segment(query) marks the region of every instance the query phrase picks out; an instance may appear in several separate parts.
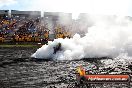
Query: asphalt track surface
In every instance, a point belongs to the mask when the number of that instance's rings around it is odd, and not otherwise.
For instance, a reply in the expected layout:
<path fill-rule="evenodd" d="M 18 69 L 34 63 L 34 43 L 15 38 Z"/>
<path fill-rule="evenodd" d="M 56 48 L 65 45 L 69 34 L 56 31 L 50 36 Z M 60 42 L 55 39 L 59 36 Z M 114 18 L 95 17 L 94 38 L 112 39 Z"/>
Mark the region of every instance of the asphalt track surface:
<path fill-rule="evenodd" d="M 36 51 L 36 49 L 28 48 L 0 48 L 0 88 L 67 88 L 73 86 L 76 81 L 76 77 L 75 72 L 76 66 L 80 65 L 81 64 L 86 66 L 90 65 L 92 69 L 92 66 L 96 66 L 97 67 L 93 70 L 91 71 L 94 73 L 109 73 L 114 72 L 116 71 L 118 73 L 115 69 L 109 68 L 105 68 L 103 64 L 98 59 L 94 60 L 90 60 L 86 61 L 87 60 L 71 61 L 41 61 L 33 60 L 29 57 Z M 116 84 L 113 83 L 109 84 L 93 84 L 91 88 L 128 88 L 126 84 Z M 127 69 L 127 73 L 131 74 L 131 66 L 128 66 Z M 122 66 L 120 66 L 119 69 L 122 69 Z M 105 59 L 107 58 L 102 58 Z M 73 87 L 76 88 L 78 87 Z"/>

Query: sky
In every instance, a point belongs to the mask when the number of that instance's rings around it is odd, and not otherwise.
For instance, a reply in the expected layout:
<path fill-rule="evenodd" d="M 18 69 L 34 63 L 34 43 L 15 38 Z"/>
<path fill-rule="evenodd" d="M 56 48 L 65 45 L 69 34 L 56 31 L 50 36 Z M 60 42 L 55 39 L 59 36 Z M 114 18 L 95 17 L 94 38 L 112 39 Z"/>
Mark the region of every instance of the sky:
<path fill-rule="evenodd" d="M 0 9 L 3 10 L 7 9 L 10 10 L 34 10 L 43 11 L 60 12 L 70 12 L 74 14 L 75 16 L 79 13 L 84 13 L 97 14 L 114 15 L 115 15 L 132 16 L 132 0 L 0 0 Z"/>

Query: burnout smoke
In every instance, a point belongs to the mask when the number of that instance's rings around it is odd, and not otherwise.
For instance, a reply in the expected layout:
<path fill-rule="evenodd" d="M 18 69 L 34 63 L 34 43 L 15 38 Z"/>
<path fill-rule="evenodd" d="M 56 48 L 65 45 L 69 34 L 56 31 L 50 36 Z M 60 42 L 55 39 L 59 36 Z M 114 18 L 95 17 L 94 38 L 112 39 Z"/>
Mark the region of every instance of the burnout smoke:
<path fill-rule="evenodd" d="M 52 42 L 49 42 L 48 45 L 44 45 L 35 52 L 32 56 L 32 57 L 46 59 L 53 58 L 51 59 L 64 60 L 72 60 L 85 58 L 104 57 L 110 57 L 114 58 L 119 56 L 119 55 L 123 53 L 127 53 L 127 55 L 131 57 L 132 55 L 132 22 L 129 17 L 125 17 L 109 16 L 91 16 L 92 21 L 93 25 L 92 26 L 88 28 L 88 33 L 86 33 L 84 37 L 80 37 L 80 35 L 79 34 L 75 34 L 72 39 L 56 39 Z M 59 43 L 61 43 L 62 47 L 61 46 L 62 50 L 57 52 L 56 54 L 53 54 L 54 50 L 53 47 L 57 45 Z"/>

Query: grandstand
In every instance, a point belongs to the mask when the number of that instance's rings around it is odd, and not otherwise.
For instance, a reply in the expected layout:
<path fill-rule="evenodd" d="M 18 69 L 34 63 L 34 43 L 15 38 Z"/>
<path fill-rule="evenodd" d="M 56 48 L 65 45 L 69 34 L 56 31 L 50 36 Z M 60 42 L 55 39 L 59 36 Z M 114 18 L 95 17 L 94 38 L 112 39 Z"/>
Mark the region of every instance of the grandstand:
<path fill-rule="evenodd" d="M 32 43 L 30 42 L 35 43 L 41 42 L 45 44 L 48 41 L 52 40 L 56 38 L 60 38 L 71 37 L 70 34 L 70 30 L 69 32 L 70 26 L 68 25 L 72 25 L 69 23 L 72 22 L 72 14 L 70 13 L 51 12 L 46 12 L 44 13 L 44 17 L 41 17 L 41 12 L 39 11 L 25 11 L 11 10 L 11 15 L 9 15 L 9 10 L 0 10 L 0 17 L 1 15 L 0 22 L 0 42 L 7 43 Z M 61 21 L 63 20 L 63 24 Z M 67 19 L 63 19 L 64 18 L 65 18 Z M 65 23 L 67 22 L 68 24 Z M 67 20 L 68 18 L 68 22 Z"/>

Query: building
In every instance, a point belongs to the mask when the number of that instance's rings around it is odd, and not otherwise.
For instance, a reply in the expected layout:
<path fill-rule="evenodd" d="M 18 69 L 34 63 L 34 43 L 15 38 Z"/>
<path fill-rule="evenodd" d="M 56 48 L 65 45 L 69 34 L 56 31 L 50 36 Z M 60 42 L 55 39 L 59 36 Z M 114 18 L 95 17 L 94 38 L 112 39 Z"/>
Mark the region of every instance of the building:
<path fill-rule="evenodd" d="M 51 33 L 55 32 L 53 31 L 59 20 L 59 13 L 55 12 L 44 12 L 44 20 L 45 24 L 47 24 L 49 30 L 50 28 L 50 33 Z"/>
<path fill-rule="evenodd" d="M 36 18 L 41 17 L 41 11 L 21 11 L 15 10 L 11 10 L 11 16 L 13 17 L 17 17 L 26 18 L 24 17 Z"/>
<path fill-rule="evenodd" d="M 58 12 L 44 12 L 44 18 L 45 24 L 48 24 L 48 28 L 52 30 L 50 30 L 51 35 L 54 31 L 55 27 L 58 27 L 56 26 L 61 25 L 66 26 L 71 25 L 72 21 L 72 13 L 68 13 Z"/>
<path fill-rule="evenodd" d="M 0 10 L 0 16 L 3 17 L 3 16 L 8 17 L 9 15 L 9 10 Z"/>
<path fill-rule="evenodd" d="M 80 36 L 81 34 L 81 37 L 85 36 L 85 35 L 88 31 L 88 27 L 92 26 L 93 23 L 91 18 L 89 14 L 87 13 L 80 13 L 77 20 L 74 21 L 74 28 L 75 26 L 74 30 L 74 34 L 75 32 L 78 33 Z"/>

